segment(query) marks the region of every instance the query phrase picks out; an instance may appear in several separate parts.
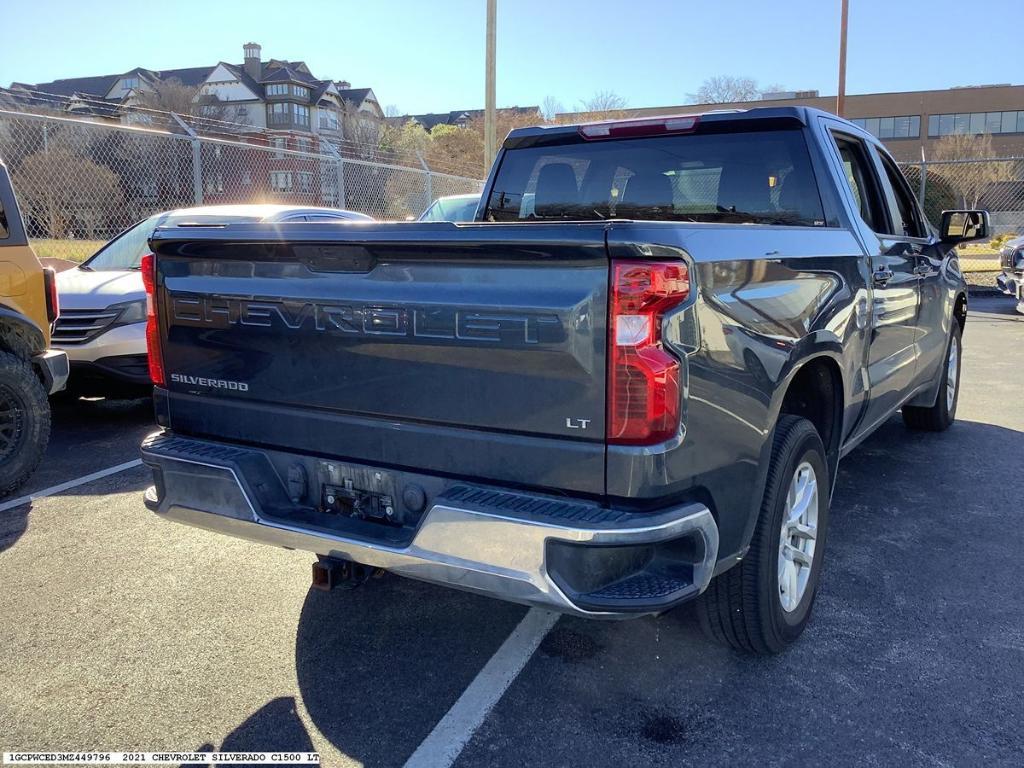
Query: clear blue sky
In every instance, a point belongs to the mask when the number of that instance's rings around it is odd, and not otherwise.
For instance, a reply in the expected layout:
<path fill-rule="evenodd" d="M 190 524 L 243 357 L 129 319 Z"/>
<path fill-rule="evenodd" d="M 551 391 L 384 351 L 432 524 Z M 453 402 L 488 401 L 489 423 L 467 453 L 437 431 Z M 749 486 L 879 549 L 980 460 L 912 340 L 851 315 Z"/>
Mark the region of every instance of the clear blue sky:
<path fill-rule="evenodd" d="M 411 113 L 482 107 L 484 0 L 334 0 L 160 1 L 0 0 L 0 24 L 4 29 L 0 60 L 0 83 L 41 82 L 64 77 L 118 73 L 137 65 L 161 69 L 240 61 L 242 44 L 251 39 L 263 45 L 264 58 L 303 59 L 317 77 L 350 80 L 355 87 L 372 86 L 381 102 Z M 498 0 L 498 105 L 540 104 L 549 94 L 571 109 L 600 89 L 614 90 L 635 107 L 682 103 L 708 75 L 742 75 L 794 89 L 819 89 L 823 95 L 835 93 L 839 0 Z M 1024 0 L 851 0 L 848 93 L 945 88 L 957 85 L 1024 81 L 1024 57 L 1009 51 L 1016 45 L 1014 34 L 1024 28 Z"/>

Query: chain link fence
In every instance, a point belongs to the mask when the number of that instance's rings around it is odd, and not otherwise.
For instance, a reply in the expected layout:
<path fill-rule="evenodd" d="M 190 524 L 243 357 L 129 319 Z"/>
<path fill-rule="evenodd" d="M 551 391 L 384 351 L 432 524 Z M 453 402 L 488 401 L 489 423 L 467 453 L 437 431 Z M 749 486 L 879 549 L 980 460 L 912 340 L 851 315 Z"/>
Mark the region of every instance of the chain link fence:
<path fill-rule="evenodd" d="M 937 224 L 942 210 L 966 208 L 989 210 L 993 234 L 989 240 L 965 244 L 960 249 L 960 264 L 965 272 L 999 271 L 999 251 L 1004 241 L 1024 233 L 1024 158 L 1010 157 L 909 163 L 902 164 L 902 169 L 917 194 L 926 215 L 933 223 Z"/>
<path fill-rule="evenodd" d="M 352 157 L 321 137 L 290 137 L 274 146 L 275 136 L 257 135 L 244 141 L 162 132 L 120 125 L 0 110 L 0 154 L 9 168 L 38 255 L 81 260 L 126 227 L 156 212 L 197 205 L 267 202 L 343 208 L 362 212 L 382 220 L 401 220 L 418 214 L 440 196 L 481 192 L 483 181 L 385 162 L 371 157 Z M 905 163 L 901 166 L 933 224 L 945 208 L 983 208 L 990 211 L 993 233 L 991 241 L 968 244 L 961 249 L 961 264 L 965 271 L 998 271 L 1000 240 L 1024 233 L 1024 157 Z"/>
<path fill-rule="evenodd" d="M 426 167 L 412 168 L 363 157 L 351 157 L 320 137 L 305 136 L 281 138 L 260 135 L 246 141 L 207 138 L 117 125 L 0 110 L 0 156 L 8 166 L 30 237 L 39 256 L 82 260 L 123 229 L 157 212 L 190 206 L 251 203 L 274 203 L 342 208 L 361 212 L 383 220 L 399 220 L 418 215 L 440 196 L 482 192 L 483 181 L 431 171 Z"/>

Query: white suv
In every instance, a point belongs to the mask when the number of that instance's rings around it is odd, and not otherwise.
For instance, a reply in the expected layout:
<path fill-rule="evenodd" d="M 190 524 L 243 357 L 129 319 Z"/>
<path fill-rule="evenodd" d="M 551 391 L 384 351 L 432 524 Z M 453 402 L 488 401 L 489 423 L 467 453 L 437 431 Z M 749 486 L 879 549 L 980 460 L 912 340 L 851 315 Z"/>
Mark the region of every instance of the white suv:
<path fill-rule="evenodd" d="M 365 214 L 337 209 L 263 204 L 199 207 L 157 214 L 122 232 L 81 265 L 58 274 L 57 281 L 62 311 L 52 334 L 52 346 L 67 352 L 71 368 L 68 389 L 72 394 L 117 397 L 142 396 L 150 389 L 145 333 L 146 297 L 139 269 L 140 258 L 148 252 L 148 239 L 156 227 L 173 225 L 260 222 L 351 222 L 374 220 Z"/>

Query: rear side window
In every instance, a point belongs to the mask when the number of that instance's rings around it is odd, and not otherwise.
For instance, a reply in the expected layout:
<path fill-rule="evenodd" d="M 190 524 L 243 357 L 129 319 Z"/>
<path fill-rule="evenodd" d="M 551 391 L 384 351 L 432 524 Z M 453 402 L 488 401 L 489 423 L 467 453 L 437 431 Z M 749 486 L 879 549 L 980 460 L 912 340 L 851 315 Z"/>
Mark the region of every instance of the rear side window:
<path fill-rule="evenodd" d="M 716 134 L 695 134 L 585 142 L 508 150 L 503 158 L 487 208 L 487 221 L 628 219 L 825 226 L 822 205 L 803 134 L 798 129 Z"/>
<path fill-rule="evenodd" d="M 880 195 L 877 189 L 866 150 L 862 142 L 851 137 L 834 135 L 835 140 L 850 188 L 862 219 L 874 232 L 883 233 L 887 227 L 886 218 L 879 201 Z"/>
<path fill-rule="evenodd" d="M 910 237 L 922 238 L 927 235 L 921 218 L 918 213 L 917 206 L 905 177 L 892 160 L 880 152 L 879 156 L 886 173 L 886 179 L 891 190 L 895 205 L 891 212 L 891 218 L 895 222 L 893 234 Z"/>

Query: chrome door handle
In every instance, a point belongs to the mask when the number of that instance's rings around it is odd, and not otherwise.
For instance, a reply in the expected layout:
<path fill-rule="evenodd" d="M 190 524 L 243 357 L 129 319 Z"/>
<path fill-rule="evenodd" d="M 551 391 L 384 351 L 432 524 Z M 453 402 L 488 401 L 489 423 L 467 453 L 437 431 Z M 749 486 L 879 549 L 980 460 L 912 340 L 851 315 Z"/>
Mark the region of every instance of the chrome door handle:
<path fill-rule="evenodd" d="M 884 267 L 873 272 L 872 277 L 873 282 L 876 287 L 884 287 L 894 276 L 893 270 L 888 267 Z"/>

